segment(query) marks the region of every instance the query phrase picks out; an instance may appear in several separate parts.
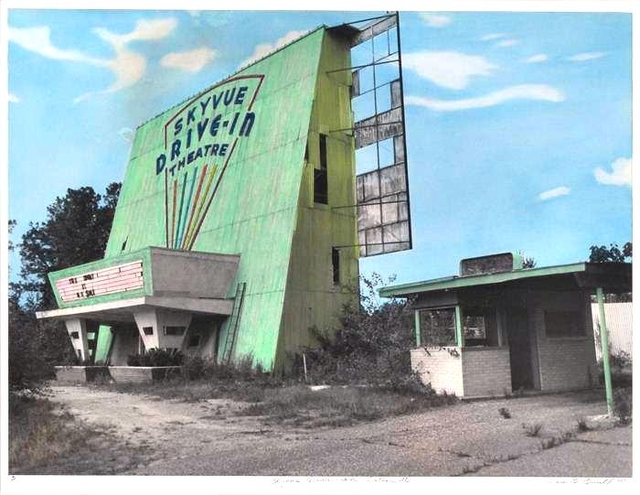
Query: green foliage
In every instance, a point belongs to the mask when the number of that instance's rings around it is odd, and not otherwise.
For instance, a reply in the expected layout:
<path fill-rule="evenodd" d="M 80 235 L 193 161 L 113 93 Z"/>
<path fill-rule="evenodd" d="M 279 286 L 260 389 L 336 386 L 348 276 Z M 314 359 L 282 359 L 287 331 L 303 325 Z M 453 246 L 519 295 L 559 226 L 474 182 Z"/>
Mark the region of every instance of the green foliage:
<path fill-rule="evenodd" d="M 31 309 L 49 309 L 55 305 L 55 299 L 47 278 L 47 273 L 98 259 L 103 256 L 110 230 L 120 189 L 120 183 L 113 183 L 108 186 L 104 195 L 97 194 L 92 187 L 82 187 L 78 189 L 68 189 L 65 197 L 58 197 L 47 209 L 47 218 L 45 222 L 30 223 L 27 232 L 23 235 L 19 250 L 22 264 L 20 272 L 20 291 L 29 301 Z"/>
<path fill-rule="evenodd" d="M 47 277 L 48 272 L 87 262 L 102 257 L 105 249 L 121 184 L 113 183 L 108 186 L 104 195 L 96 194 L 92 187 L 69 189 L 64 197 L 58 197 L 47 209 L 47 220 L 42 223 L 31 223 L 19 245 L 9 244 L 9 250 L 18 249 L 21 258 L 20 281 L 9 283 L 9 380 L 11 390 L 40 390 L 44 379 L 52 377 L 54 364 L 76 364 L 77 360 L 63 323 L 49 320 L 39 321 L 35 319 L 34 311 L 55 308 L 55 299 Z M 17 223 L 10 220 L 9 227 L 10 234 Z"/>
<path fill-rule="evenodd" d="M 624 388 L 618 388 L 614 390 L 613 397 L 613 414 L 621 425 L 626 425 L 630 423 L 632 418 L 632 387 L 626 387 Z"/>
<path fill-rule="evenodd" d="M 630 387 L 632 384 L 632 359 L 629 353 L 621 350 L 617 351 L 610 348 L 609 360 L 611 375 L 611 380 L 614 387 Z M 600 384 L 604 384 L 604 375 L 603 360 L 599 359 L 597 365 Z"/>
<path fill-rule="evenodd" d="M 593 244 L 590 248 L 589 262 L 593 263 L 614 262 L 626 262 L 627 258 L 632 259 L 632 242 L 626 242 L 621 251 L 616 243 L 612 243 L 608 249 L 605 245 L 598 246 Z"/>
<path fill-rule="evenodd" d="M 504 407 L 500 407 L 498 411 L 501 416 L 506 419 L 510 419 L 512 417 L 510 412 L 508 408 Z"/>
<path fill-rule="evenodd" d="M 418 411 L 447 405 L 457 402 L 455 396 L 446 395 L 424 394 L 416 395 L 370 387 L 332 387 L 315 391 L 305 386 L 300 385 L 281 388 L 272 388 L 265 391 L 264 398 L 258 403 L 252 405 L 242 411 L 242 415 L 266 416 L 265 423 L 286 423 L 307 428 L 348 426 L 361 421 L 369 421 L 396 415 L 407 414 Z"/>
<path fill-rule="evenodd" d="M 400 388 L 420 388 L 427 391 L 415 378 L 411 370 L 409 350 L 413 347 L 412 324 L 413 312 L 409 310 L 407 300 L 393 300 L 383 303 L 378 300 L 377 289 L 383 282 L 379 275 L 373 275 L 372 279 L 362 279 L 362 285 L 366 290 L 361 294 L 359 306 L 345 305 L 339 317 L 339 327 L 323 332 L 316 329 L 311 329 L 319 345 L 316 349 L 308 349 L 305 353 L 308 375 L 313 383 L 362 383 Z M 299 357 L 293 368 L 299 373 L 302 367 Z"/>
<path fill-rule="evenodd" d="M 522 426 L 524 430 L 526 436 L 531 437 L 538 437 L 540 434 L 543 425 L 540 423 L 537 423 L 533 424 L 523 424 Z"/>
<path fill-rule="evenodd" d="M 127 365 L 136 367 L 181 366 L 183 362 L 184 358 L 183 354 L 177 349 L 160 349 L 152 348 L 140 354 L 129 355 L 127 359 Z"/>
<path fill-rule="evenodd" d="M 43 380 L 53 377 L 54 372 L 53 367 L 44 358 L 40 351 L 38 326 L 33 316 L 25 312 L 17 305 L 16 301 L 10 298 L 9 303 L 9 358 L 8 363 L 9 387 L 10 391 L 26 390 L 36 394 L 43 390 Z"/>

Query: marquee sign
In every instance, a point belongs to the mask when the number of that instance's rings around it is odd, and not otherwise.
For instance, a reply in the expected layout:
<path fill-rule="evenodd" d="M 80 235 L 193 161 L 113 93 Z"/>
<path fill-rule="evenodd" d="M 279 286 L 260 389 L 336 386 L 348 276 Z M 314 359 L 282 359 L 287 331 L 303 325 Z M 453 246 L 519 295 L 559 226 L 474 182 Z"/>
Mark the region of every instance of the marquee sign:
<path fill-rule="evenodd" d="M 142 259 L 132 262 L 66 278 L 61 279 L 56 282 L 56 286 L 62 301 L 67 302 L 139 289 L 144 286 L 143 266 Z"/>
<path fill-rule="evenodd" d="M 239 141 L 249 136 L 255 123 L 256 117 L 253 107 L 260 90 L 265 75 L 234 76 L 191 99 L 165 122 L 163 134 L 164 149 L 157 157 L 155 163 L 155 176 L 164 181 L 165 246 L 174 249 L 191 250 L 207 215 L 230 160 Z"/>

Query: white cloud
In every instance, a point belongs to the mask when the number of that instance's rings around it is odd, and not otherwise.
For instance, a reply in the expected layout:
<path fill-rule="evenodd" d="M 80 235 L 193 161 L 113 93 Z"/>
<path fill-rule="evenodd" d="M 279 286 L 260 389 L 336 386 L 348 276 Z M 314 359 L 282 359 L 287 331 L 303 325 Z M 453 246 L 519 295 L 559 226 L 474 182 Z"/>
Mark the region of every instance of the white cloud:
<path fill-rule="evenodd" d="M 177 25 L 177 21 L 171 17 L 167 19 L 145 20 L 138 20 L 133 31 L 125 34 L 119 34 L 113 33 L 104 28 L 95 28 L 93 31 L 105 40 L 112 44 L 116 49 L 122 47 L 131 41 L 140 40 L 154 40 L 161 39 L 167 36 L 174 30 Z"/>
<path fill-rule="evenodd" d="M 240 64 L 241 67 L 248 65 L 262 58 L 276 50 L 306 34 L 309 31 L 290 31 L 273 43 L 264 43 L 256 46 L 252 55 Z"/>
<path fill-rule="evenodd" d="M 539 200 L 543 201 L 558 197 L 563 196 L 570 194 L 571 189 L 565 186 L 561 186 L 556 188 L 540 193 L 538 197 Z"/>
<path fill-rule="evenodd" d="M 448 25 L 452 22 L 450 17 L 443 15 L 439 14 L 423 13 L 419 13 L 421 19 L 425 21 L 428 26 L 433 27 L 439 28 L 444 27 Z"/>
<path fill-rule="evenodd" d="M 599 167 L 594 170 L 594 174 L 597 182 L 605 185 L 628 186 L 632 186 L 632 158 L 619 157 L 611 165 L 612 172 L 607 172 Z"/>
<path fill-rule="evenodd" d="M 506 39 L 508 40 L 503 40 L 497 43 L 496 42 L 496 46 L 501 47 L 508 47 L 516 45 L 520 43 L 520 41 L 516 39 Z"/>
<path fill-rule="evenodd" d="M 216 57 L 217 53 L 215 50 L 206 47 L 202 47 L 186 52 L 178 52 L 170 53 L 162 57 L 160 61 L 160 65 L 166 67 L 180 69 L 189 72 L 198 72 L 208 64 Z"/>
<path fill-rule="evenodd" d="M 133 141 L 133 138 L 135 134 L 134 130 L 128 127 L 123 127 L 117 133 L 124 141 L 129 142 Z"/>
<path fill-rule="evenodd" d="M 103 28 L 95 28 L 93 32 L 112 45 L 115 51 L 115 57 L 111 59 L 103 59 L 95 58 L 76 50 L 62 49 L 53 45 L 50 36 L 50 28 L 46 26 L 30 28 L 9 28 L 9 40 L 28 50 L 50 59 L 85 63 L 109 69 L 114 73 L 116 79 L 110 87 L 97 93 L 111 93 L 133 85 L 141 79 L 145 72 L 147 62 L 145 57 L 127 49 L 127 44 L 132 41 L 141 40 L 147 41 L 160 39 L 169 35 L 178 24 L 174 18 L 151 20 L 138 20 L 133 31 L 125 34 L 119 34 L 113 33 Z M 78 102 L 96 93 L 87 93 L 78 97 L 73 101 Z"/>
<path fill-rule="evenodd" d="M 484 36 L 480 38 L 483 41 L 490 41 L 506 37 L 507 35 L 504 33 L 493 33 Z"/>
<path fill-rule="evenodd" d="M 100 64 L 104 61 L 90 57 L 83 53 L 75 50 L 60 49 L 53 45 L 50 38 L 50 29 L 47 25 L 29 28 L 22 28 L 8 27 L 8 39 L 25 49 L 33 52 L 50 59 Z"/>
<path fill-rule="evenodd" d="M 491 76 L 493 71 L 497 66 L 492 64 L 480 56 L 472 56 L 457 52 L 422 51 L 403 55 L 403 67 L 415 71 L 419 76 L 429 80 L 438 85 L 453 89 L 463 89 L 468 86 L 471 78 L 477 76 Z"/>
<path fill-rule="evenodd" d="M 545 62 L 548 60 L 548 56 L 545 54 L 537 54 L 532 56 L 525 60 L 525 63 L 540 63 Z"/>
<path fill-rule="evenodd" d="M 97 92 L 86 93 L 78 97 L 73 101 L 76 103 L 94 95 L 112 93 L 131 86 L 138 82 L 143 76 L 146 71 L 147 61 L 143 55 L 130 51 L 127 47 L 128 42 L 139 40 L 147 41 L 161 39 L 169 35 L 176 28 L 177 22 L 175 19 L 142 20 L 137 21 L 135 29 L 129 33 L 123 34 L 117 34 L 103 28 L 94 28 L 93 32 L 112 45 L 116 53 L 113 59 L 104 61 L 103 65 L 112 71 L 117 78 L 107 89 Z"/>
<path fill-rule="evenodd" d="M 511 100 L 520 99 L 549 101 L 550 102 L 562 102 L 565 98 L 562 92 L 548 85 L 542 85 L 530 84 L 514 86 L 479 97 L 456 100 L 439 100 L 421 97 L 409 96 L 405 97 L 405 103 L 409 105 L 415 105 L 425 107 L 435 111 L 456 111 L 495 106 Z"/>
<path fill-rule="evenodd" d="M 606 54 L 603 52 L 585 52 L 567 58 L 570 61 L 577 62 L 581 62 L 598 59 L 604 57 Z"/>
<path fill-rule="evenodd" d="M 12 93 L 9 93 L 8 96 L 8 101 L 11 103 L 18 103 L 20 102 L 20 98 L 16 95 Z"/>

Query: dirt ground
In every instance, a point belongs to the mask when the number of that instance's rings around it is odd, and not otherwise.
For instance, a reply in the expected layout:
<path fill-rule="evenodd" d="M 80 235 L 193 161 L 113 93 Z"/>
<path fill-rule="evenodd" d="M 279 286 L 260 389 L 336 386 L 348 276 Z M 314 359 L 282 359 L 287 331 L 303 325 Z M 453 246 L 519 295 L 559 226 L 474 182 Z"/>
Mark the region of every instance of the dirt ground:
<path fill-rule="evenodd" d="M 239 416 L 234 414 L 246 405 L 227 400 L 211 400 L 191 403 L 154 397 L 121 393 L 80 386 L 54 386 L 52 400 L 61 404 L 80 419 L 98 427 L 105 434 L 97 436 L 92 455 L 84 455 L 82 465 L 70 463 L 44 468 L 39 474 L 108 474 L 290 476 L 450 476 L 460 475 L 608 477 L 631 476 L 631 427 L 611 429 L 612 424 L 600 418 L 606 411 L 601 391 L 460 403 L 452 406 L 345 428 L 299 429 L 277 425 L 266 426 L 259 417 Z M 562 472 L 552 468 L 556 461 L 545 464 L 543 455 L 564 448 L 576 461 L 566 461 Z M 577 432 L 578 422 L 581 418 L 598 431 Z M 507 419 L 498 411 L 506 407 L 511 417 Z M 589 438 L 600 431 L 604 436 Z M 586 455 L 582 449 L 592 449 Z"/>

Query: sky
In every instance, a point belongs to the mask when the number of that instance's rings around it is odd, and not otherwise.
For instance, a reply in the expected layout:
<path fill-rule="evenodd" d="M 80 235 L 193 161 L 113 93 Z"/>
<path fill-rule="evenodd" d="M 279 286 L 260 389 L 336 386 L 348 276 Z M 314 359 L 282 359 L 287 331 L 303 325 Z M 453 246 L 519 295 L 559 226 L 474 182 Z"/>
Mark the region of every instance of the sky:
<path fill-rule="evenodd" d="M 365 276 L 375 272 L 401 283 L 457 274 L 459 259 L 503 252 L 521 252 L 544 267 L 587 260 L 592 244 L 624 243 L 632 239 L 631 155 L 632 151 L 631 13 L 605 13 L 401 11 L 400 18 L 413 250 L 361 259 L 361 271 Z M 379 15 L 383 12 L 312 11 L 300 12 L 129 10 L 8 9 L 4 42 L 8 44 L 8 217 L 19 222 L 12 238 L 17 243 L 30 222 L 46 220 L 46 207 L 70 188 L 89 186 L 102 193 L 110 182 L 123 180 L 134 129 L 147 120 L 319 25 L 334 25 Z M 13 277 L 19 262 L 11 259 Z"/>

